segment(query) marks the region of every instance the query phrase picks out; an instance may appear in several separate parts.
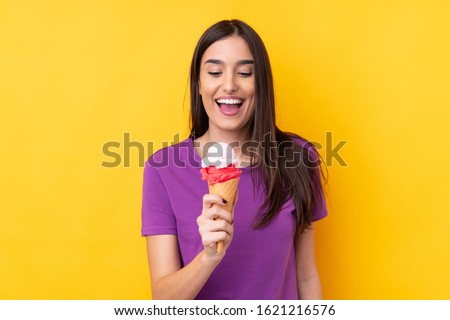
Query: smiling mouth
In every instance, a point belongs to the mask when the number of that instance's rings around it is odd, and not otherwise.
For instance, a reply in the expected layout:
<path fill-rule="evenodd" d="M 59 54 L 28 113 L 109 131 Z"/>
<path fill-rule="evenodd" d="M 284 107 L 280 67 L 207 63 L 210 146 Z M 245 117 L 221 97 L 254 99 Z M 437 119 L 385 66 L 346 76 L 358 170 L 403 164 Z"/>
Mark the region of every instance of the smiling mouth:
<path fill-rule="evenodd" d="M 243 103 L 243 99 L 226 99 L 223 98 L 215 100 L 215 101 L 219 108 L 222 113 L 223 114 L 229 116 L 233 116 L 239 113 L 241 107 Z"/>

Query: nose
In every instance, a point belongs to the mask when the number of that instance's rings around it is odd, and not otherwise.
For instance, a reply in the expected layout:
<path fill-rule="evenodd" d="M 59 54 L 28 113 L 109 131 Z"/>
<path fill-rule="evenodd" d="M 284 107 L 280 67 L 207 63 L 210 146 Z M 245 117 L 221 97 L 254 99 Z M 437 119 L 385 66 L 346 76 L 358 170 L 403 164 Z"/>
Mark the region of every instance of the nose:
<path fill-rule="evenodd" d="M 229 93 L 237 91 L 238 88 L 235 77 L 233 73 L 228 73 L 225 77 L 223 87 L 224 92 Z"/>

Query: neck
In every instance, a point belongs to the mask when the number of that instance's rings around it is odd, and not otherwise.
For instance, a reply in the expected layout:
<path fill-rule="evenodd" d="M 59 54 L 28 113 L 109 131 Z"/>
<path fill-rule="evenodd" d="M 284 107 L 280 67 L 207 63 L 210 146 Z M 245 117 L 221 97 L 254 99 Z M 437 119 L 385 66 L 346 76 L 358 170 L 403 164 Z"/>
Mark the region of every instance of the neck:
<path fill-rule="evenodd" d="M 218 131 L 214 130 L 213 128 L 209 128 L 203 136 L 201 137 L 204 142 L 222 142 L 230 144 L 238 144 L 240 145 L 246 141 L 250 140 L 250 136 L 247 131 L 248 130 L 243 130 L 240 132 L 232 131 L 234 132 Z"/>

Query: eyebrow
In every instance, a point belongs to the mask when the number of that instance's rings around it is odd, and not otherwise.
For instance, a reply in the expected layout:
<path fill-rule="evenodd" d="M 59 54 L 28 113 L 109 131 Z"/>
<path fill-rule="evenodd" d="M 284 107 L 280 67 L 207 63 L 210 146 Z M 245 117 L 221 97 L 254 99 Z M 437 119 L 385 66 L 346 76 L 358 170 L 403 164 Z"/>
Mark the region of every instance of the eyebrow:
<path fill-rule="evenodd" d="M 205 65 L 206 63 L 219 64 L 223 64 L 225 63 L 221 60 L 217 59 L 209 59 L 205 61 Z M 240 60 L 238 61 L 238 65 L 241 65 L 254 64 L 254 62 L 253 60 L 245 59 L 244 60 Z"/>

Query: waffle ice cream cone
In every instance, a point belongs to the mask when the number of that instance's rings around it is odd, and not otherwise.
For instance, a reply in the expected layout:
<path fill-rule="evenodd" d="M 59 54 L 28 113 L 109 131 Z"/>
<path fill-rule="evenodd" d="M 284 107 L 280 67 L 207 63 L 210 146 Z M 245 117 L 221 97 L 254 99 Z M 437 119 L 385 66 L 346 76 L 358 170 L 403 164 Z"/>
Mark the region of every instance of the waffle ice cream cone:
<path fill-rule="evenodd" d="M 237 191 L 238 189 L 239 177 L 236 178 L 232 179 L 222 182 L 209 185 L 209 191 L 211 194 L 215 194 L 220 196 L 227 201 L 227 205 L 222 205 L 223 209 L 224 209 L 232 213 L 236 202 Z M 220 253 L 223 249 L 223 241 L 217 243 L 217 251 Z"/>
<path fill-rule="evenodd" d="M 217 156 L 213 157 L 205 157 L 202 162 L 202 170 L 201 168 L 202 179 L 208 182 L 209 192 L 220 196 L 228 202 L 220 207 L 232 213 L 236 202 L 239 178 L 242 171 L 235 167 L 235 155 L 233 149 L 228 145 L 224 143 L 216 143 L 208 149 L 208 155 L 213 154 Z M 223 249 L 223 242 L 217 242 L 217 251 L 220 253 Z"/>
<path fill-rule="evenodd" d="M 226 211 L 232 212 L 234 208 L 236 201 L 237 192 L 238 188 L 239 177 L 223 182 L 209 185 L 209 192 L 212 194 L 216 194 L 220 196 L 226 200 L 227 204 L 222 206 Z"/>

